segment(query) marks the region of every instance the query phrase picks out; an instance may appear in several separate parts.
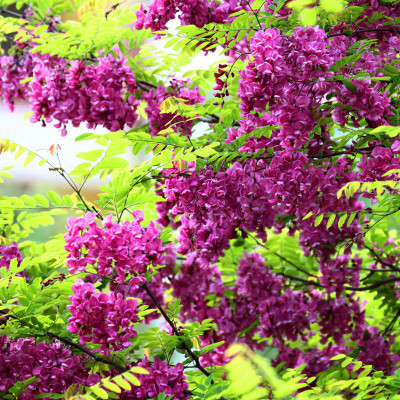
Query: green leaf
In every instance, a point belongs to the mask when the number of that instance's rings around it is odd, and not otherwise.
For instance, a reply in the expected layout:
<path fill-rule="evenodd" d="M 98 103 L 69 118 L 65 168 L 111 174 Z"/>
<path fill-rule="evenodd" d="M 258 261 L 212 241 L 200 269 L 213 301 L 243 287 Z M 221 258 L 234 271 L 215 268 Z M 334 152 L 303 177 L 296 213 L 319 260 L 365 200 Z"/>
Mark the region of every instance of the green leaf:
<path fill-rule="evenodd" d="M 330 359 L 333 361 L 335 361 L 343 359 L 347 357 L 345 354 L 339 354 L 334 356 Z"/>
<path fill-rule="evenodd" d="M 71 196 L 67 195 L 64 195 L 62 198 L 62 202 L 64 205 L 72 207 L 73 206 L 73 202 Z"/>
<path fill-rule="evenodd" d="M 300 13 L 300 17 L 303 25 L 307 26 L 312 25 L 316 25 L 317 21 L 317 16 L 318 12 L 317 8 L 304 8 Z"/>
<path fill-rule="evenodd" d="M 309 218 L 313 215 L 313 212 L 309 211 L 311 212 L 307 213 L 305 217 L 303 217 L 303 220 L 305 220 Z"/>
<path fill-rule="evenodd" d="M 55 192 L 53 191 L 49 191 L 47 194 L 47 196 L 52 202 L 54 204 L 57 206 L 58 206 L 62 204 L 62 200 L 60 196 Z"/>
<path fill-rule="evenodd" d="M 347 214 L 342 215 L 339 219 L 338 224 L 338 228 L 341 229 L 345 222 L 347 218 Z"/>
<path fill-rule="evenodd" d="M 39 203 L 42 207 L 49 207 L 49 200 L 44 196 L 40 194 L 37 194 L 32 197 Z"/>
<path fill-rule="evenodd" d="M 320 0 L 320 5 L 328 12 L 332 12 L 337 13 L 341 12 L 344 8 L 346 3 L 344 1 L 340 0 Z"/>
<path fill-rule="evenodd" d="M 126 373 L 123 373 L 124 378 L 126 379 L 135 386 L 140 386 L 140 382 L 138 378 L 132 374 L 128 372 L 124 372 Z"/>
<path fill-rule="evenodd" d="M 130 384 L 120 375 L 118 375 L 114 377 L 113 380 L 114 381 L 123 389 L 130 391 L 132 388 Z"/>
<path fill-rule="evenodd" d="M 102 380 L 101 383 L 105 388 L 110 390 L 116 393 L 121 393 L 121 388 L 116 384 L 112 382 L 104 380 Z"/>
<path fill-rule="evenodd" d="M 346 367 L 353 362 L 353 359 L 349 357 L 346 357 L 344 361 L 341 364 L 341 365 L 344 369 Z"/>
<path fill-rule="evenodd" d="M 36 154 L 34 152 L 30 151 L 23 164 L 24 168 L 25 167 L 35 158 Z"/>
<path fill-rule="evenodd" d="M 131 368 L 130 367 L 130 372 L 133 372 L 139 374 L 148 375 L 149 373 L 150 372 L 146 369 L 141 367 L 135 366 Z"/>
<path fill-rule="evenodd" d="M 89 161 L 95 161 L 104 154 L 104 150 L 90 150 L 92 151 L 84 152 L 76 154 L 76 157 Z"/>
<path fill-rule="evenodd" d="M 320 214 L 320 215 L 316 217 L 314 224 L 315 227 L 319 226 L 323 219 L 324 215 L 322 214 Z"/>
<path fill-rule="evenodd" d="M 337 215 L 334 214 L 330 215 L 326 226 L 328 230 L 331 227 L 334 222 L 336 218 L 336 216 Z"/>
<path fill-rule="evenodd" d="M 89 389 L 95 394 L 102 399 L 108 399 L 108 393 L 103 389 L 98 386 L 98 384 L 94 386 L 89 387 L 91 388 Z"/>

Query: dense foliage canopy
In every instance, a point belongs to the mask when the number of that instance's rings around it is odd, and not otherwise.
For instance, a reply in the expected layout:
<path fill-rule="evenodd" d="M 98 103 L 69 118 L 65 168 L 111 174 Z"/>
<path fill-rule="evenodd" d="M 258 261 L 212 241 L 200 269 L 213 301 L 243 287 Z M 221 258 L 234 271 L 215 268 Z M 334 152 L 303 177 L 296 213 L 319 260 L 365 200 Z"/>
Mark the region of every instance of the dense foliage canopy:
<path fill-rule="evenodd" d="M 0 97 L 12 112 L 18 99 L 28 102 L 31 110 L 27 116 L 32 123 L 57 126 L 60 135 L 73 135 L 73 128 L 84 124 L 89 132 L 74 138 L 83 145 L 92 141 L 102 148 L 76 154 L 82 161 L 70 172 L 57 162 L 58 146 L 39 153 L 6 138 L 0 142 L 0 177 L 11 179 L 10 167 L 1 162 L 3 154 L 11 152 L 26 165 L 35 162 L 61 176 L 72 194 L 62 196 L 54 190 L 44 194 L 0 197 L 0 397 L 4 399 L 202 399 L 245 400 L 268 399 L 400 399 L 400 300 L 400 137 L 400 5 L 398 0 L 253 0 L 153 0 L 140 6 L 121 1 L 0 0 L 0 32 L 4 49 L 0 58 Z M 53 216 L 69 212 L 65 230 L 39 244 L 31 234 L 54 221 Z M 94 203 L 84 196 L 88 181 L 95 177 L 105 180 Z M 221 60 L 202 70 L 195 68 L 208 53 Z M 130 165 L 128 154 L 150 156 L 140 165 Z"/>

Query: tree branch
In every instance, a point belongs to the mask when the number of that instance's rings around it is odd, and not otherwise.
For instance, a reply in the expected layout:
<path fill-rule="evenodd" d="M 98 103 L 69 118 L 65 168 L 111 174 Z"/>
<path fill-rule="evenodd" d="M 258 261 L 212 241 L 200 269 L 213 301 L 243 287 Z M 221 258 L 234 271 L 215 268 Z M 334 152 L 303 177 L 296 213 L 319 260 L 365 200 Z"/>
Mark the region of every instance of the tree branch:
<path fill-rule="evenodd" d="M 127 368 L 107 358 L 100 356 L 99 356 L 92 352 L 87 349 L 81 345 L 70 340 L 49 332 L 46 335 L 46 336 L 57 339 L 59 341 L 65 344 L 75 348 L 86 354 L 96 361 L 115 367 L 119 372 L 125 372 L 129 370 L 129 368 Z M 39 336 L 43 336 L 45 335 L 41 335 Z"/>
<path fill-rule="evenodd" d="M 170 326 L 177 337 L 182 336 L 182 334 L 177 328 L 174 323 L 169 317 L 158 301 L 154 296 L 148 287 L 146 282 L 142 287 L 150 297 L 158 309 Z M 210 373 L 206 370 L 204 368 L 201 364 L 199 359 L 186 344 L 183 340 L 182 342 L 182 346 L 192 358 L 195 363 L 196 367 L 206 376 L 210 376 Z"/>
<path fill-rule="evenodd" d="M 22 14 L 14 11 L 2 8 L 0 8 L 0 14 L 7 14 L 13 17 L 21 19 L 26 17 Z"/>
<path fill-rule="evenodd" d="M 364 244 L 365 249 L 366 247 L 378 261 L 379 262 L 383 265 L 387 266 L 393 270 L 400 271 L 400 269 L 394 266 L 394 265 L 383 260 L 381 258 L 375 251 L 375 250 L 365 245 Z"/>
<path fill-rule="evenodd" d="M 85 354 L 89 356 L 96 361 L 115 367 L 119 372 L 124 372 L 129 370 L 129 369 L 105 357 L 99 356 L 89 350 L 83 346 L 73 341 L 50 332 L 47 332 L 43 334 L 37 334 L 33 336 L 38 337 L 43 337 L 47 336 L 47 337 L 55 339 L 71 347 L 73 347 L 79 350 Z M 5 310 L 0 310 L 0 314 L 10 317 L 17 320 L 21 323 L 23 322 L 15 315 L 10 314 Z"/>
<path fill-rule="evenodd" d="M 396 28 L 392 27 L 394 28 L 380 28 L 368 29 L 364 29 L 356 31 L 352 31 L 350 30 L 347 32 L 332 34 L 328 35 L 328 38 L 345 35 L 343 36 L 351 36 L 356 35 L 362 33 L 386 31 L 393 32 L 400 32 L 400 28 Z"/>
<path fill-rule="evenodd" d="M 398 276 L 394 276 L 396 277 L 391 277 L 386 279 L 375 282 L 369 285 L 357 287 L 344 286 L 345 291 L 362 291 L 371 290 L 376 288 L 382 285 L 389 283 L 400 281 L 400 277 Z M 311 281 L 304 278 L 302 278 L 281 273 L 277 275 L 279 275 L 283 276 L 291 280 L 298 281 L 307 284 L 311 286 L 311 285 L 323 288 L 323 285 L 322 285 L 318 282 Z"/>

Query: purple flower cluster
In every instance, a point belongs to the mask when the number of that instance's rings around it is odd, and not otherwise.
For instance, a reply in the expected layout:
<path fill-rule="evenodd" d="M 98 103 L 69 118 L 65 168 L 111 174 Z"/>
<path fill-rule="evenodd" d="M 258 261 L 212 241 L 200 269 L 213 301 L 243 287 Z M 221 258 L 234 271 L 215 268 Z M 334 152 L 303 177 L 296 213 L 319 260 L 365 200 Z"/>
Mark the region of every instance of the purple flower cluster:
<path fill-rule="evenodd" d="M 94 64 L 82 61 L 68 61 L 62 58 L 37 53 L 33 54 L 29 53 L 29 47 L 22 45 L 15 55 L 0 57 L 0 95 L 7 106 L 13 112 L 15 99 L 28 100 L 33 113 L 30 119 L 33 123 L 40 121 L 44 124 L 56 120 L 55 126 L 61 129 L 62 136 L 67 133 L 66 126 L 70 121 L 75 128 L 85 121 L 88 128 L 94 128 L 99 125 L 111 131 L 122 130 L 125 126 L 132 127 L 137 118 L 136 110 L 139 103 L 134 95 L 137 90 L 135 78 L 125 59 L 116 50 L 118 57 L 111 54 L 100 56 Z M 25 78 L 33 78 L 30 82 L 19 84 Z"/>
<path fill-rule="evenodd" d="M 202 339 L 203 345 L 217 341 L 226 340 L 225 346 L 210 354 L 203 360 L 208 364 L 222 364 L 227 361 L 223 354 L 223 350 L 228 345 L 237 341 L 240 333 L 247 330 L 246 334 L 240 340 L 245 342 L 252 347 L 264 347 L 252 339 L 257 332 L 261 337 L 270 337 L 278 343 L 288 340 L 295 341 L 304 336 L 306 329 L 310 327 L 310 323 L 316 322 L 317 312 L 311 302 L 312 299 L 302 292 L 282 288 L 285 282 L 283 278 L 271 272 L 264 260 L 258 253 L 245 254 L 238 266 L 236 283 L 226 288 L 222 281 L 221 273 L 215 265 L 204 270 L 194 264 L 183 264 L 179 275 L 171 279 L 174 297 L 182 298 L 182 317 L 186 320 L 203 320 L 211 317 L 216 323 L 218 328 L 215 333 L 207 333 Z M 249 331 L 248 326 L 254 327 Z"/>
<path fill-rule="evenodd" d="M 378 92 L 376 86 L 371 86 L 372 82 L 367 80 L 359 81 L 354 79 L 350 82 L 356 87 L 355 93 L 347 87 L 343 87 L 341 91 L 337 95 L 337 100 L 343 105 L 334 109 L 333 113 L 333 117 L 340 126 L 345 126 L 348 122 L 349 117 L 354 127 L 360 127 L 359 123 L 364 117 L 370 127 L 375 127 L 388 124 L 389 117 L 393 114 L 390 110 L 390 100 L 388 97 L 388 91 Z"/>
<path fill-rule="evenodd" d="M 76 355 L 72 355 L 70 349 L 57 342 L 50 344 L 44 342 L 38 343 L 32 338 L 12 340 L 5 336 L 0 336 L 0 393 L 6 391 L 10 388 L 18 381 L 23 381 L 32 377 L 38 377 L 37 381 L 33 382 L 25 389 L 23 394 L 17 399 L 22 400 L 32 400 L 37 395 L 45 393 L 64 393 L 70 385 L 75 384 L 90 385 L 96 376 L 89 374 L 89 370 L 85 368 L 85 360 L 82 356 Z"/>
<path fill-rule="evenodd" d="M 241 76 L 238 95 L 241 101 L 240 108 L 245 119 L 241 124 L 241 129 L 246 132 L 252 126 L 277 125 L 281 126 L 277 138 L 284 149 L 299 149 L 308 141 L 308 135 L 314 128 L 317 122 L 311 111 L 318 107 L 332 84 L 327 82 L 333 75 L 329 68 L 335 63 L 334 57 L 330 54 L 329 41 L 324 30 L 316 27 L 301 28 L 294 28 L 293 37 L 287 36 L 275 28 L 258 31 L 250 41 L 250 49 L 254 60 L 249 62 L 245 70 L 240 72 Z M 268 103 L 269 113 L 267 117 L 264 113 Z M 260 112 L 261 116 L 252 113 L 254 110 Z"/>
<path fill-rule="evenodd" d="M 365 318 L 365 313 L 360 304 L 359 299 L 354 299 L 354 296 L 351 294 L 347 296 L 339 296 L 334 299 L 327 300 L 315 293 L 315 302 L 312 303 L 316 308 L 319 318 L 318 322 L 322 336 L 321 343 L 325 344 L 331 339 L 335 344 L 340 345 L 344 344 L 345 335 L 350 335 L 351 340 L 358 340 L 362 335 L 366 327 Z"/>
<path fill-rule="evenodd" d="M 207 168 L 197 173 L 193 164 L 189 164 L 187 171 L 182 172 L 177 169 L 165 170 L 165 185 L 158 191 L 167 201 L 159 204 L 157 208 L 160 215 L 159 222 L 165 226 L 172 221 L 173 227 L 180 226 L 178 240 L 179 245 L 177 249 L 178 253 L 192 255 L 201 266 L 207 266 L 209 262 L 215 262 L 224 254 L 223 250 L 229 248 L 229 240 L 237 236 L 236 230 L 255 232 L 261 239 L 266 240 L 265 229 L 273 226 L 274 216 L 273 208 L 269 202 L 265 183 L 260 174 L 256 172 L 254 162 L 244 165 L 236 163 L 225 171 L 216 172 Z M 178 215 L 183 215 L 178 225 L 173 222 Z"/>
<path fill-rule="evenodd" d="M 152 294 L 161 306 L 165 305 L 164 293 L 169 287 L 165 280 L 170 280 L 173 274 L 173 269 L 175 262 L 177 256 L 174 247 L 172 243 L 165 245 L 165 254 L 164 259 L 166 266 L 158 270 L 156 274 L 151 278 L 151 282 L 148 282 L 147 285 Z M 115 294 L 120 293 L 125 297 L 132 297 L 141 299 L 144 305 L 148 305 L 150 308 L 154 308 L 154 301 L 142 287 L 138 283 L 130 282 L 128 286 L 120 285 L 116 282 L 112 281 L 110 284 L 110 288 Z M 146 324 L 155 319 L 159 318 L 159 315 L 156 311 L 145 316 L 144 321 Z"/>
<path fill-rule="evenodd" d="M 373 365 L 378 370 L 384 371 L 389 374 L 393 372 L 393 368 L 400 360 L 400 355 L 391 352 L 390 348 L 394 342 L 396 335 L 390 335 L 386 340 L 377 327 L 369 326 L 363 337 L 358 343 L 358 347 L 360 351 L 359 356 L 359 360 L 366 364 Z"/>
<path fill-rule="evenodd" d="M 78 279 L 72 288 L 74 294 L 68 298 L 73 303 L 68 306 L 71 313 L 67 330 L 72 333 L 79 335 L 80 341 L 83 344 L 90 342 L 101 345 L 100 350 L 107 355 L 111 346 L 113 350 L 118 350 L 124 347 L 129 347 L 131 344 L 130 340 L 138 334 L 134 329 L 133 323 L 139 322 L 137 303 L 137 299 L 129 299 L 125 300 L 121 294 L 95 292 L 95 288 L 93 284 L 89 283 L 84 283 L 82 279 Z"/>
<path fill-rule="evenodd" d="M 382 176 L 389 171 L 395 169 L 400 169 L 400 158 L 398 157 L 400 142 L 396 139 L 392 144 L 391 148 L 383 147 L 379 143 L 368 155 L 361 155 L 361 161 L 356 165 L 360 170 L 360 176 L 359 180 L 363 182 L 370 182 L 388 180 L 397 181 L 399 180 L 397 174 L 393 174 Z M 375 190 L 374 191 L 361 193 L 363 197 L 372 199 L 372 204 L 377 202 L 376 198 L 377 194 Z M 394 190 L 387 187 L 388 190 L 393 192 Z"/>
<path fill-rule="evenodd" d="M 32 55 L 23 53 L 23 55 L 1 56 L 0 59 L 0 95 L 10 111 L 14 111 L 15 107 L 15 99 L 27 100 L 29 91 L 29 83 L 20 84 L 21 81 L 31 76 L 33 68 L 32 61 Z"/>
<path fill-rule="evenodd" d="M 297 348 L 293 348 L 282 343 L 278 347 L 279 353 L 278 357 L 273 360 L 273 365 L 278 365 L 285 362 L 285 368 L 296 368 L 306 363 L 306 368 L 302 371 L 309 376 L 314 376 L 330 367 L 335 363 L 330 359 L 337 354 L 348 354 L 348 348 L 337 345 L 329 345 L 322 349 L 322 350 L 317 347 L 314 347 L 306 351 L 302 351 Z"/>
<path fill-rule="evenodd" d="M 320 257 L 325 259 L 334 253 L 334 249 L 337 243 L 355 235 L 361 231 L 356 221 L 348 227 L 326 229 L 326 222 L 316 228 L 309 220 L 301 220 L 310 210 L 316 215 L 321 213 L 359 211 L 364 205 L 355 197 L 348 199 L 343 196 L 337 200 L 336 192 L 348 182 L 356 179 L 356 175 L 349 171 L 352 159 L 339 159 L 335 165 L 324 164 L 325 170 L 309 163 L 308 157 L 298 152 L 283 151 L 277 152 L 270 163 L 265 160 L 253 161 L 243 164 L 235 163 L 230 167 L 219 172 L 206 168 L 196 171 L 194 165 L 189 165 L 183 172 L 177 169 L 165 171 L 164 185 L 158 192 L 168 201 L 158 204 L 159 222 L 164 226 L 170 223 L 172 227 L 179 230 L 177 251 L 182 254 L 190 254 L 203 266 L 207 266 L 209 262 L 216 262 L 228 247 L 230 239 L 235 238 L 239 232 L 254 232 L 262 240 L 266 240 L 265 229 L 274 226 L 279 230 L 279 223 L 275 222 L 278 214 L 292 214 L 298 218 L 291 231 L 300 230 L 300 241 L 306 254 L 313 250 L 318 252 Z M 181 214 L 179 224 L 174 220 Z"/>
<path fill-rule="evenodd" d="M 11 260 L 16 258 L 18 262 L 18 266 L 22 261 L 22 256 L 19 250 L 18 245 L 16 242 L 12 242 L 8 245 L 1 245 L 0 248 L 0 267 L 6 267 L 8 270 Z"/>
<path fill-rule="evenodd" d="M 298 338 L 303 337 L 303 333 L 310 325 L 316 319 L 316 315 L 310 314 L 310 304 L 309 300 L 302 291 L 294 291 L 290 289 L 282 290 L 283 279 L 270 271 L 265 265 L 265 260 L 257 253 L 247 254 L 240 261 L 237 273 L 238 277 L 236 287 L 239 295 L 245 298 L 249 311 L 259 317 L 260 329 L 262 337 L 272 337 L 278 340 L 287 340 L 296 341 Z"/>
<path fill-rule="evenodd" d="M 154 0 L 150 5 L 146 7 L 142 5 L 140 9 L 137 13 L 137 21 L 133 22 L 136 29 L 150 28 L 153 32 L 166 29 L 166 24 L 178 15 L 182 25 L 193 25 L 201 27 L 211 22 L 222 23 L 232 22 L 232 18 L 229 15 L 239 10 L 247 8 L 246 2 L 241 0 L 225 0 L 221 1 L 195 0 L 186 1 L 180 0 Z"/>
<path fill-rule="evenodd" d="M 338 296 L 344 291 L 344 285 L 348 284 L 350 286 L 355 287 L 359 286 L 359 278 L 361 267 L 362 259 L 356 256 L 352 260 L 349 255 L 345 254 L 346 255 L 339 255 L 334 259 L 322 260 L 320 264 L 321 279 L 321 283 L 328 293 L 336 292 Z"/>
<path fill-rule="evenodd" d="M 393 44 L 398 41 L 392 38 L 397 38 L 397 26 L 393 23 L 400 15 L 400 6 L 396 3 L 386 2 L 382 2 L 378 0 L 354 0 L 348 4 L 348 7 L 362 7 L 365 9 L 353 24 L 357 27 L 356 32 L 353 34 L 354 40 L 366 39 L 376 39 L 380 45 L 375 47 L 380 51 L 382 59 L 383 58 L 390 54 L 396 57 Z M 338 32 L 342 32 L 347 26 L 340 24 L 334 29 Z M 375 56 L 378 62 L 380 57 Z"/>
<path fill-rule="evenodd" d="M 192 130 L 192 122 L 186 118 L 179 115 L 179 113 L 165 113 L 161 114 L 160 109 L 161 102 L 170 97 L 175 97 L 181 99 L 186 100 L 185 104 L 189 105 L 203 102 L 206 97 L 199 95 L 199 86 L 192 89 L 185 87 L 186 82 L 178 79 L 171 79 L 170 87 L 158 86 L 156 90 L 151 90 L 142 94 L 142 99 L 147 102 L 147 106 L 145 109 L 150 125 L 150 133 L 154 136 L 158 135 L 159 132 L 171 126 L 174 131 L 179 132 L 186 136 L 191 136 Z"/>
<path fill-rule="evenodd" d="M 96 266 L 99 276 L 115 276 L 117 283 L 123 283 L 128 275 L 134 275 L 134 283 L 143 283 L 138 276 L 144 274 L 149 266 L 163 265 L 165 263 L 164 256 L 165 249 L 159 236 L 161 229 L 155 227 L 154 223 L 150 222 L 146 229 L 141 226 L 144 217 L 142 211 L 134 211 L 132 222 L 125 221 L 122 225 L 111 221 L 112 215 L 107 216 L 102 222 L 105 230 L 98 226 L 95 220 L 96 214 L 90 212 L 86 214 L 84 218 L 68 218 L 67 233 L 64 237 L 66 241 L 65 249 L 68 251 L 66 264 L 71 273 L 86 271 L 86 265 Z"/>
<path fill-rule="evenodd" d="M 86 122 L 88 128 L 94 128 L 98 125 L 104 126 L 107 130 L 115 131 L 123 129 L 125 125 L 132 127 L 137 118 L 136 110 L 138 103 L 134 95 L 137 89 L 137 85 L 131 70 L 126 63 L 126 59 L 109 54 L 99 58 L 96 64 L 86 64 L 82 61 L 72 61 L 68 63 L 62 59 L 46 56 L 42 56 L 37 59 L 33 68 L 33 79 L 30 83 L 30 102 L 33 113 L 31 117 L 32 122 L 43 121 L 50 122 L 54 120 L 58 121 L 56 127 L 62 128 L 62 134 L 66 135 L 66 126 L 69 121 L 74 127 L 79 126 L 81 122 Z"/>
<path fill-rule="evenodd" d="M 238 95 L 241 101 L 240 107 L 242 114 L 245 118 L 240 121 L 240 133 L 251 132 L 256 126 L 277 125 L 281 128 L 274 132 L 270 139 L 258 141 L 252 138 L 248 140 L 249 144 L 243 148 L 253 150 L 272 146 L 285 149 L 300 149 L 307 143 L 310 155 L 317 151 L 325 151 L 330 142 L 330 138 L 326 128 L 329 120 L 333 120 L 342 126 L 350 122 L 357 127 L 364 118 L 371 127 L 388 124 L 389 118 L 392 114 L 387 91 L 383 91 L 384 84 L 371 81 L 352 79 L 355 74 L 365 71 L 374 76 L 380 76 L 379 68 L 384 66 L 384 62 L 377 63 L 375 54 L 371 51 L 364 54 L 351 69 L 340 68 L 344 81 L 334 79 L 333 65 L 347 54 L 346 52 L 356 39 L 351 39 L 346 42 L 338 37 L 329 38 L 324 30 L 317 27 L 295 27 L 292 36 L 288 36 L 276 28 L 257 31 L 250 41 L 250 48 L 252 59 L 248 62 L 245 70 L 241 72 Z M 327 101 L 327 96 L 334 97 L 342 106 L 315 110 Z M 310 138 L 308 134 L 318 127 L 319 133 Z M 390 57 L 386 51 L 385 57 Z"/>
<path fill-rule="evenodd" d="M 179 363 L 174 366 L 171 366 L 158 358 L 154 358 L 153 364 L 146 359 L 137 363 L 136 365 L 149 371 L 148 375 L 139 375 L 140 386 L 131 391 L 124 391 L 118 399 L 125 400 L 144 400 L 157 397 L 160 393 L 165 393 L 166 397 L 171 396 L 172 399 L 181 400 L 186 400 L 191 396 L 187 392 L 189 386 L 186 380 L 186 377 L 183 372 L 183 365 Z"/>

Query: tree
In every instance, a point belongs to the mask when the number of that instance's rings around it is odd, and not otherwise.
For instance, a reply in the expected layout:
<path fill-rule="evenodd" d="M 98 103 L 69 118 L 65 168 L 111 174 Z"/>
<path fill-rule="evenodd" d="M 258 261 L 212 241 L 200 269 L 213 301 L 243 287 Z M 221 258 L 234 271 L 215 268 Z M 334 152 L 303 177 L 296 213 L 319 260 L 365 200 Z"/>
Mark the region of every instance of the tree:
<path fill-rule="evenodd" d="M 399 52 L 400 8 L 397 1 L 270 1 L 155 0 L 139 8 L 120 2 L 110 5 L 100 1 L 1 1 L 0 30 L 4 38 L 13 38 L 13 44 L 1 58 L 0 94 L 12 112 L 16 98 L 29 102 L 31 123 L 54 124 L 64 136 L 70 127 L 85 124 L 90 132 L 76 137 L 76 141 L 95 141 L 102 149 L 77 154 L 84 161 L 70 171 L 12 141 L 3 139 L 0 153 L 11 152 L 27 166 L 33 160 L 59 174 L 74 194 L 61 196 L 53 190 L 44 195 L 1 196 L 0 297 L 0 393 L 3 399 L 232 399 L 397 399 L 400 391 L 398 330 L 400 283 L 398 223 L 400 206 Z M 74 213 L 63 232 L 43 243 L 31 242 L 29 234 L 67 208 Z M 221 53 L 221 62 L 204 70 L 179 71 L 196 57 L 213 52 Z M 96 175 L 106 180 L 95 203 L 85 198 L 85 184 Z M 151 159 L 139 166 L 130 166 L 125 153 L 151 153 Z M 78 21 L 61 21 L 60 14 L 77 11 Z M 156 52 L 147 42 L 150 38 L 161 41 L 164 50 Z M 7 166 L 0 173 L 3 178 L 12 178 Z M 106 134 L 95 133 L 97 125 L 108 129 Z M 180 21 L 176 30 L 169 27 L 172 20 Z M 139 124 L 139 115 L 149 122 Z M 8 8 L 16 2 L 17 12 Z"/>

